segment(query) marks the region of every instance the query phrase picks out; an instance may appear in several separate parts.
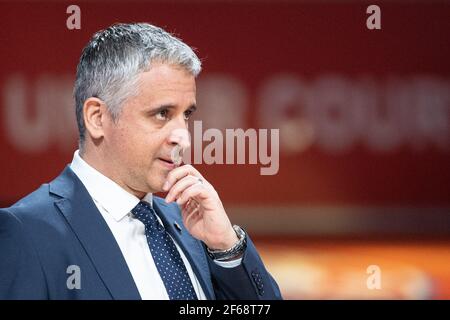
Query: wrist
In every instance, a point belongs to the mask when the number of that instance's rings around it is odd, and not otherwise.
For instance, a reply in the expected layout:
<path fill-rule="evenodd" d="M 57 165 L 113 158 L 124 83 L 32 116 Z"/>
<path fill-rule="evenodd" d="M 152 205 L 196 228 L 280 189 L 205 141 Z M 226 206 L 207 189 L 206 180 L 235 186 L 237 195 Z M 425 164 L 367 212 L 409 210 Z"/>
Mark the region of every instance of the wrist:
<path fill-rule="evenodd" d="M 213 244 L 207 243 L 205 243 L 207 247 L 211 250 L 216 251 L 224 251 L 229 249 L 236 245 L 239 240 L 239 238 L 236 232 L 232 226 L 227 236 L 222 238 L 220 242 L 217 242 Z"/>
<path fill-rule="evenodd" d="M 219 261 L 229 261 L 241 258 L 246 248 L 246 235 L 245 231 L 236 224 L 233 228 L 236 237 L 237 237 L 238 241 L 234 243 L 231 247 L 228 247 L 224 250 L 216 249 L 212 249 L 207 246 L 207 252 L 210 257 L 214 260 Z"/>

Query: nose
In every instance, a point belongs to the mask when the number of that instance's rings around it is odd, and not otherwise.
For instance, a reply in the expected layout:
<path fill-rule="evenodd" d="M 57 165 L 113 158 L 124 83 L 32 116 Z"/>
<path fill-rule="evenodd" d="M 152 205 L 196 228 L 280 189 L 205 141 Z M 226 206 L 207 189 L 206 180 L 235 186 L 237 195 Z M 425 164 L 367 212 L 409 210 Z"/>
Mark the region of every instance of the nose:
<path fill-rule="evenodd" d="M 183 128 L 178 128 L 171 131 L 169 137 L 169 143 L 174 146 L 178 145 L 181 150 L 183 151 L 190 147 L 191 143 L 190 142 L 190 135 L 187 129 Z"/>
<path fill-rule="evenodd" d="M 173 147 L 171 151 L 171 158 L 172 162 L 179 166 L 183 160 L 183 156 L 185 151 L 190 147 L 190 137 L 189 132 L 185 129 L 178 128 L 173 130 L 170 134 L 169 138 L 169 142 Z"/>

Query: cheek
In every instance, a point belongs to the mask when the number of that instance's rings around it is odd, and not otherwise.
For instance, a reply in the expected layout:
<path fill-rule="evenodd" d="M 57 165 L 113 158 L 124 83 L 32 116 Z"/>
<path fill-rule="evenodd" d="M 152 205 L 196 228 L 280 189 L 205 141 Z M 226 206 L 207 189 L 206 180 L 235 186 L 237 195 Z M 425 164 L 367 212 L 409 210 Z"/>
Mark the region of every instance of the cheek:
<path fill-rule="evenodd" d="M 123 145 L 124 152 L 128 152 L 129 155 L 134 158 L 133 162 L 140 162 L 139 166 L 148 167 L 155 158 L 161 156 L 162 142 L 161 138 L 157 133 L 136 134 L 136 132 L 128 133 L 123 141 L 124 147 Z"/>
<path fill-rule="evenodd" d="M 136 121 L 130 121 L 126 123 L 133 123 L 133 126 L 121 126 L 113 133 L 111 143 L 115 144 L 116 151 L 120 153 L 120 157 L 130 166 L 132 166 L 131 170 L 139 168 L 147 170 L 154 166 L 151 164 L 159 157 L 170 151 L 169 148 L 164 148 L 164 143 L 166 135 L 163 128 L 156 129 L 146 124 L 145 125 Z"/>
<path fill-rule="evenodd" d="M 111 135 L 109 140 L 112 147 L 117 158 L 120 158 L 123 165 L 130 167 L 136 167 L 142 159 L 141 152 L 146 149 L 142 145 L 142 141 L 132 130 L 120 128 Z"/>

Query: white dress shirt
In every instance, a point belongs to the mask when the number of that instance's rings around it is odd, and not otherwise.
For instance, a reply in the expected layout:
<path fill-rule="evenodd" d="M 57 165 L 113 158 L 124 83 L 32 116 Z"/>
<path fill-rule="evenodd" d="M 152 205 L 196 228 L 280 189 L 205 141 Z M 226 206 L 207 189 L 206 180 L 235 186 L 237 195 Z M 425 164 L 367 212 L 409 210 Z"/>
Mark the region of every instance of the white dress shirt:
<path fill-rule="evenodd" d="M 169 296 L 152 257 L 147 241 L 144 224 L 131 214 L 131 210 L 139 203 L 140 199 L 129 193 L 113 181 L 92 167 L 81 158 L 77 149 L 70 167 L 84 185 L 115 238 L 130 271 L 141 297 L 144 300 L 168 300 Z M 206 296 L 190 264 L 181 248 L 174 242 L 185 265 L 195 291 L 199 300 L 205 300 Z M 228 262 L 214 262 L 223 267 L 231 268 L 240 264 L 242 259 Z M 148 193 L 142 200 L 152 205 L 152 194 Z"/>

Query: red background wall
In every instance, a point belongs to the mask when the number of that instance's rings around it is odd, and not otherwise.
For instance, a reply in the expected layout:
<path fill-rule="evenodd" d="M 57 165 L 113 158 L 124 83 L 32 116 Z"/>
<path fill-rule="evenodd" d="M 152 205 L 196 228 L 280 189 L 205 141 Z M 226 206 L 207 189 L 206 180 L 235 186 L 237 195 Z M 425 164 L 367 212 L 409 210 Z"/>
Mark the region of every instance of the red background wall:
<path fill-rule="evenodd" d="M 68 2 L 8 2 L 0 4 L 2 48 L 0 52 L 0 111 L 0 165 L 2 176 L 0 183 L 0 199 L 4 205 L 11 203 L 59 173 L 70 160 L 76 147 L 76 132 L 72 123 L 72 102 L 68 100 L 80 51 L 94 32 L 115 22 L 146 21 L 165 27 L 196 48 L 205 65 L 198 82 L 216 75 L 232 77 L 235 84 L 245 92 L 244 110 L 241 119 L 245 127 L 279 128 L 282 121 L 265 120 L 261 99 L 263 88 L 279 74 L 288 74 L 314 89 L 328 75 L 335 75 L 344 82 L 349 98 L 358 93 L 358 88 L 367 78 L 379 101 L 362 92 L 366 103 L 372 102 L 381 110 L 386 107 L 385 92 L 397 81 L 406 86 L 406 102 L 398 103 L 389 100 L 395 110 L 403 108 L 407 116 L 396 119 L 398 128 L 391 136 L 402 135 L 398 144 L 381 151 L 368 147 L 364 123 L 356 129 L 351 145 L 340 152 L 330 152 L 314 141 L 306 150 L 288 152 L 282 148 L 278 175 L 261 176 L 257 165 L 199 166 L 216 186 L 226 202 L 235 205 L 247 204 L 298 205 L 420 206 L 447 207 L 450 203 L 450 160 L 449 101 L 450 45 L 447 34 L 450 29 L 449 4 L 445 2 L 382 2 L 382 30 L 366 29 L 366 2 L 295 2 L 248 1 L 236 2 L 176 1 L 163 4 L 158 2 L 78 2 L 81 9 L 81 30 L 67 30 L 66 25 Z M 26 108 L 26 120 L 31 125 L 38 114 L 47 118 L 48 138 L 25 151 L 12 142 L 19 125 L 8 120 L 6 112 L 16 107 L 20 97 Z M 431 92 L 429 102 L 416 104 L 423 86 L 414 87 L 416 79 L 430 78 L 434 88 L 441 86 L 435 103 Z M 50 79 L 48 101 L 43 102 L 52 112 L 36 111 L 38 90 L 47 75 Z M 431 138 L 416 125 L 434 114 L 438 119 L 431 126 L 440 121 L 440 131 Z M 16 74 L 25 85 L 12 104 L 6 99 Z M 286 121 L 291 117 L 302 117 L 303 106 L 299 102 L 283 114 Z M 206 113 L 209 106 L 198 104 Z M 281 140 L 289 135 L 281 130 Z M 365 120 L 370 121 L 369 114 L 362 114 Z M 315 128 L 320 136 L 320 128 Z"/>

